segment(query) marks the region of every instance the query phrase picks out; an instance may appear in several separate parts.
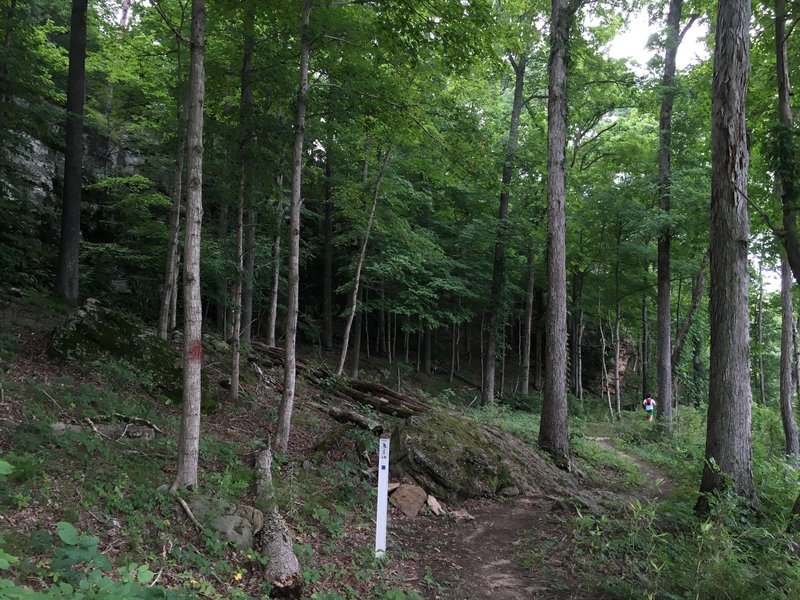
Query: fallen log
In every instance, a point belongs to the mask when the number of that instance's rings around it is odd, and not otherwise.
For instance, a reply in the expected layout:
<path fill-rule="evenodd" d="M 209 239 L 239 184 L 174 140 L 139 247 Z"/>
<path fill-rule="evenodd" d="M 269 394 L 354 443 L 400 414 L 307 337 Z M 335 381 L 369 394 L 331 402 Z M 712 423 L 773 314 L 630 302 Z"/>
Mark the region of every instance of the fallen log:
<path fill-rule="evenodd" d="M 400 394 L 381 384 L 361 380 L 345 378 L 333 379 L 332 373 L 322 366 L 314 365 L 304 359 L 297 359 L 297 370 L 312 383 L 326 390 L 335 397 L 344 400 L 353 401 L 371 406 L 379 412 L 402 418 L 408 417 L 427 412 L 430 407 L 425 403 L 407 396 Z M 250 347 L 269 360 L 273 365 L 282 365 L 284 358 L 284 349 L 270 346 L 255 341 Z"/>
<path fill-rule="evenodd" d="M 271 470 L 272 458 L 270 445 L 258 454 L 256 462 L 257 478 L 256 491 L 257 505 L 263 511 L 264 525 L 256 535 L 256 543 L 269 560 L 265 570 L 265 578 L 271 584 L 270 598 L 287 599 L 293 600 L 301 597 L 304 585 L 299 562 L 293 550 L 293 543 L 286 523 L 279 511 L 276 504 Z"/>
<path fill-rule="evenodd" d="M 383 430 L 383 425 L 380 423 L 353 411 L 323 405 L 312 402 L 305 403 L 311 407 L 326 413 L 340 423 L 351 423 L 374 434 L 379 435 Z"/>

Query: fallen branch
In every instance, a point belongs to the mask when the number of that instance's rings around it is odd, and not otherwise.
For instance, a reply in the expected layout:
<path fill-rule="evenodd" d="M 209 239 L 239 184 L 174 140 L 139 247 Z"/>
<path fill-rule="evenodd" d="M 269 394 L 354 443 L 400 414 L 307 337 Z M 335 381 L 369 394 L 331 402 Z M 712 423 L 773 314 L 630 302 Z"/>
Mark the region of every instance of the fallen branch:
<path fill-rule="evenodd" d="M 102 438 L 106 439 L 113 442 L 117 441 L 112 438 L 100 432 L 93 422 L 89 417 L 86 417 L 85 420 L 89 425 L 95 434 Z"/>
<path fill-rule="evenodd" d="M 150 428 L 163 435 L 164 433 L 160 428 L 153 423 L 143 418 L 124 415 L 120 413 L 114 412 L 113 416 L 124 421 L 131 423 L 150 427 Z"/>

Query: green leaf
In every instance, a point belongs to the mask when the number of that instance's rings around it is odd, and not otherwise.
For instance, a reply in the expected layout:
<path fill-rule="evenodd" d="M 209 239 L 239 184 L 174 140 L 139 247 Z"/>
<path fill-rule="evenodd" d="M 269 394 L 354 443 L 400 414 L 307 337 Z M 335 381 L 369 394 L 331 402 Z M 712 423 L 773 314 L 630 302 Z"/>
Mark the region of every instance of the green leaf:
<path fill-rule="evenodd" d="M 79 540 L 79 535 L 74 526 L 70 523 L 61 521 L 57 525 L 57 533 L 59 537 L 65 544 L 73 546 L 77 544 Z"/>
<path fill-rule="evenodd" d="M 0 476 L 10 475 L 14 470 L 14 466 L 6 461 L 0 460 Z"/>
<path fill-rule="evenodd" d="M 142 565 L 137 572 L 137 578 L 139 583 L 143 585 L 147 585 L 155 578 L 155 574 L 149 569 L 147 565 Z"/>

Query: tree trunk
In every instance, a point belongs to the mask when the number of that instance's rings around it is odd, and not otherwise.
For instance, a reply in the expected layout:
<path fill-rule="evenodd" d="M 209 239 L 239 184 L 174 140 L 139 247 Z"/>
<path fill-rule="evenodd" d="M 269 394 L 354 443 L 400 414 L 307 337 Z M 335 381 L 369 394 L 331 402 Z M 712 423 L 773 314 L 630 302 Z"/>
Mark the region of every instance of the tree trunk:
<path fill-rule="evenodd" d="M 66 128 L 63 199 L 62 208 L 58 260 L 56 275 L 55 290 L 58 296 L 73 304 L 79 300 L 79 248 L 81 233 L 81 210 L 83 123 L 85 88 L 85 72 L 87 21 L 87 8 L 88 0 L 73 0 L 71 10 L 69 59 L 66 108 L 67 112 Z"/>
<path fill-rule="evenodd" d="M 227 313 L 227 306 L 228 284 L 227 273 L 223 273 L 217 287 L 216 316 L 216 323 L 222 337 L 225 341 L 229 341 L 229 337 Z M 227 204 L 223 204 L 218 215 L 217 226 L 217 237 L 220 244 L 225 245 L 225 241 L 228 231 L 229 210 Z"/>
<path fill-rule="evenodd" d="M 697 275 L 693 278 L 691 303 L 686 315 L 679 325 L 672 351 L 671 366 L 673 374 L 673 378 L 685 344 L 694 317 L 700 305 L 700 301 L 705 290 L 709 255 L 706 253 L 703 258 Z"/>
<path fill-rule="evenodd" d="M 529 244 L 527 258 L 527 270 L 526 301 L 525 324 L 522 355 L 522 375 L 521 392 L 524 396 L 529 394 L 532 326 L 534 291 L 535 264 L 534 259 L 535 258 L 533 244 Z"/>
<path fill-rule="evenodd" d="M 495 393 L 495 362 L 497 331 L 499 316 L 503 311 L 506 270 L 505 265 L 506 241 L 508 222 L 510 187 L 517 145 L 520 116 L 523 103 L 523 89 L 527 58 L 523 54 L 516 61 L 513 57 L 509 59 L 515 72 L 515 84 L 509 133 L 505 150 L 502 174 L 497 236 L 494 252 L 491 293 L 485 354 L 481 404 L 485 405 L 493 401 Z"/>
<path fill-rule="evenodd" d="M 667 434 L 672 436 L 672 380 L 671 357 L 672 348 L 671 331 L 671 231 L 666 229 L 661 231 L 658 241 L 657 274 L 657 335 L 658 357 L 657 361 L 658 395 L 657 413 L 659 418 L 663 421 Z M 672 116 L 675 93 L 675 76 L 677 51 L 681 40 L 680 33 L 680 25 L 683 0 L 670 0 L 666 29 L 664 70 L 662 82 L 662 98 L 660 114 L 658 164 L 658 185 L 659 207 L 664 215 L 668 215 L 671 209 L 671 150 Z"/>
<path fill-rule="evenodd" d="M 235 255 L 237 271 L 235 278 L 233 298 L 233 326 L 231 348 L 231 376 L 230 399 L 234 401 L 238 400 L 240 377 L 241 339 L 242 323 L 242 301 L 244 281 L 244 259 L 245 215 L 248 194 L 249 156 L 252 150 L 252 136 L 250 123 L 252 110 L 252 76 L 253 66 L 255 15 L 255 0 L 245 0 L 244 5 L 243 28 L 243 57 L 240 81 L 240 106 L 239 125 L 241 137 L 239 144 L 239 175 L 237 201 L 237 213 Z"/>
<path fill-rule="evenodd" d="M 199 447 L 201 395 L 202 339 L 202 317 L 200 275 L 200 245 L 203 210 L 202 204 L 203 156 L 203 114 L 205 95 L 204 55 L 205 49 L 205 0 L 192 0 L 191 58 L 187 129 L 188 169 L 187 203 L 184 251 L 184 355 L 183 404 L 178 445 L 178 457 L 176 477 L 171 490 L 197 485 Z"/>
<path fill-rule="evenodd" d="M 781 412 L 786 444 L 786 455 L 795 455 L 800 453 L 800 445 L 798 441 L 798 429 L 793 415 L 792 396 L 793 392 L 792 381 L 792 356 L 793 352 L 792 341 L 793 316 L 792 287 L 792 273 L 784 256 L 781 261 L 781 303 L 782 315 L 780 365 L 780 398 Z"/>
<path fill-rule="evenodd" d="M 763 266 L 763 255 L 759 264 L 759 294 L 758 299 L 757 322 L 758 365 L 759 398 L 761 406 L 766 406 L 765 376 L 764 361 L 764 342 L 763 327 L 764 305 L 763 299 L 764 293 Z"/>
<path fill-rule="evenodd" d="M 548 208 L 548 283 L 545 336 L 545 360 L 547 365 L 538 445 L 552 455 L 559 467 L 570 469 L 570 458 L 566 380 L 567 342 L 566 306 L 567 302 L 566 285 L 566 183 L 565 158 L 567 107 L 566 95 L 567 85 L 567 50 L 572 19 L 580 3 L 567 0 L 552 0 L 552 14 L 550 38 L 548 105 L 548 177 L 547 186 Z"/>
<path fill-rule="evenodd" d="M 572 275 L 572 305 L 570 325 L 571 334 L 569 347 L 571 357 L 569 370 L 571 386 L 576 397 L 580 396 L 581 380 L 582 376 L 581 369 L 581 352 L 580 335 L 579 331 L 583 323 L 583 314 L 580 307 L 582 300 L 583 273 L 577 269 Z"/>
<path fill-rule="evenodd" d="M 642 300 L 642 347 L 641 351 L 642 357 L 642 400 L 650 395 L 649 382 L 649 365 L 650 343 L 649 315 L 648 304 L 648 294 L 644 294 Z"/>
<path fill-rule="evenodd" d="M 357 311 L 354 321 L 353 346 L 353 350 L 351 362 L 351 379 L 358 379 L 360 372 L 360 360 L 363 324 L 365 317 L 362 311 Z"/>
<path fill-rule="evenodd" d="M 793 321 L 793 335 L 794 363 L 794 381 L 798 403 L 800 407 L 800 339 L 798 339 L 798 327 L 800 324 L 800 317 L 799 317 Z"/>
<path fill-rule="evenodd" d="M 615 402 L 617 419 L 621 421 L 621 397 L 620 374 L 620 351 L 621 343 L 620 334 L 621 312 L 620 281 L 620 270 L 619 249 L 621 245 L 622 237 L 622 233 L 621 220 L 618 214 L 617 219 L 617 226 L 616 245 L 617 251 L 615 267 L 615 319 L 614 328 L 612 331 L 612 341 L 614 345 L 614 372 L 615 394 Z"/>
<path fill-rule="evenodd" d="M 264 526 L 257 536 L 259 550 L 269 559 L 264 571 L 264 578 L 271 587 L 270 597 L 275 598 L 293 599 L 301 597 L 304 585 L 299 561 L 294 553 L 294 547 L 288 527 L 277 507 L 271 471 L 272 459 L 270 446 L 260 452 L 256 460 L 257 481 L 256 490 L 256 505 L 262 510 L 264 518 Z"/>
<path fill-rule="evenodd" d="M 601 350 L 601 362 L 605 386 L 607 400 L 610 417 L 613 420 L 615 416 L 610 393 L 610 380 L 605 358 L 607 344 L 603 329 L 602 318 L 599 318 L 599 327 L 602 345 Z M 601 392 L 602 394 L 602 387 Z"/>
<path fill-rule="evenodd" d="M 242 303 L 242 332 L 241 341 L 244 346 L 249 347 L 251 343 L 252 334 L 253 316 L 253 297 L 255 285 L 255 245 L 256 211 L 255 207 L 251 205 L 247 211 L 247 221 L 245 229 L 246 237 L 244 261 L 244 279 Z"/>
<path fill-rule="evenodd" d="M 325 158 L 324 207 L 323 233 L 324 237 L 323 264 L 323 347 L 329 349 L 333 348 L 333 210 L 332 191 L 333 187 L 331 147 L 334 139 L 329 135 Z"/>
<path fill-rule="evenodd" d="M 272 248 L 272 267 L 273 267 L 270 298 L 270 306 L 268 319 L 267 336 L 267 344 L 270 346 L 276 346 L 276 333 L 280 276 L 281 234 L 277 233 L 273 241 Z"/>
<path fill-rule="evenodd" d="M 173 175 L 172 203 L 169 226 L 170 231 L 167 250 L 162 298 L 160 308 L 158 330 L 158 337 L 166 340 L 171 322 L 173 301 L 177 298 L 177 278 L 179 247 L 180 218 L 183 189 L 183 172 L 185 149 L 184 120 L 185 108 L 179 112 L 179 126 L 178 146 Z M 183 101 L 178 100 L 182 106 Z"/>
<path fill-rule="evenodd" d="M 749 374 L 748 253 L 749 227 L 747 208 L 747 171 L 749 159 L 745 113 L 745 103 L 749 66 L 749 33 L 751 6 L 750 0 L 720 0 L 718 7 L 712 91 L 712 181 L 710 237 L 711 241 L 711 257 L 710 328 L 711 332 L 709 394 L 705 463 L 697 508 L 701 513 L 708 510 L 708 494 L 724 489 L 729 479 L 737 492 L 752 501 L 754 497 L 754 486 L 752 474 L 751 407 L 752 398 Z"/>
<path fill-rule="evenodd" d="M 303 149 L 305 133 L 305 116 L 307 103 L 310 44 L 309 27 L 311 8 L 310 0 L 301 0 L 302 11 L 300 33 L 300 55 L 299 84 L 296 106 L 296 118 L 292 166 L 292 194 L 290 214 L 287 307 L 285 330 L 285 356 L 283 390 L 278 412 L 278 422 L 276 432 L 276 447 L 281 452 L 286 452 L 290 433 L 295 391 L 296 375 L 296 339 L 298 312 L 299 280 L 299 253 L 301 205 L 301 185 L 303 166 Z"/>
<path fill-rule="evenodd" d="M 365 231 L 362 237 L 355 271 L 353 288 L 351 292 L 349 303 L 348 316 L 343 335 L 342 348 L 336 372 L 337 376 L 342 374 L 348 351 L 350 333 L 357 308 L 357 301 L 360 283 L 361 272 L 365 259 L 367 246 L 376 208 L 382 179 L 391 156 L 391 148 L 389 148 L 384 155 L 380 170 L 377 176 L 373 191 L 370 211 Z"/>

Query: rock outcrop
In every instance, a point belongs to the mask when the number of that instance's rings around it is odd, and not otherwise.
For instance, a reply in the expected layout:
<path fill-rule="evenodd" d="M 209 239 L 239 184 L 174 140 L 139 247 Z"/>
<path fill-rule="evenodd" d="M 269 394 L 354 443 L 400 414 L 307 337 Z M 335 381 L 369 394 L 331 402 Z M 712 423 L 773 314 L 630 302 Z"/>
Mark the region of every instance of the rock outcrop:
<path fill-rule="evenodd" d="M 69 361 L 88 361 L 110 358 L 129 363 L 141 376 L 139 381 L 153 392 L 162 394 L 172 401 L 178 403 L 182 401 L 183 375 L 181 358 L 166 341 L 159 338 L 133 319 L 123 313 L 110 310 L 94 299 L 88 299 L 85 304 L 75 311 L 54 333 L 48 352 L 53 356 Z M 209 381 L 207 375 L 203 373 L 202 409 L 206 411 L 216 409 L 218 398 Z"/>
<path fill-rule="evenodd" d="M 459 503 L 471 498 L 525 494 L 538 494 L 561 497 L 575 494 L 577 487 L 572 477 L 556 467 L 529 444 L 510 434 L 489 426 L 441 412 L 431 412 L 409 418 L 392 434 L 391 459 L 393 475 L 399 471 L 411 477 L 430 493 L 450 503 Z"/>

